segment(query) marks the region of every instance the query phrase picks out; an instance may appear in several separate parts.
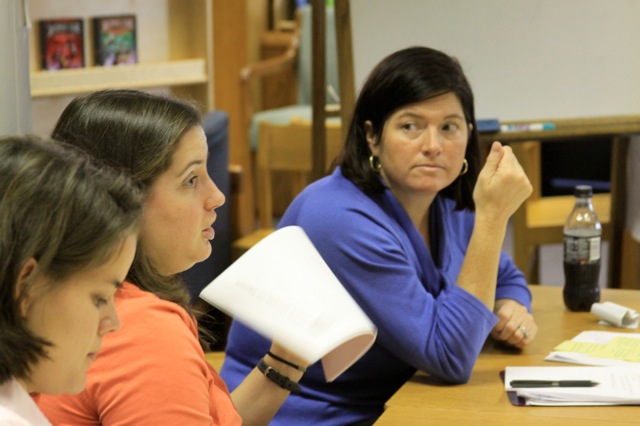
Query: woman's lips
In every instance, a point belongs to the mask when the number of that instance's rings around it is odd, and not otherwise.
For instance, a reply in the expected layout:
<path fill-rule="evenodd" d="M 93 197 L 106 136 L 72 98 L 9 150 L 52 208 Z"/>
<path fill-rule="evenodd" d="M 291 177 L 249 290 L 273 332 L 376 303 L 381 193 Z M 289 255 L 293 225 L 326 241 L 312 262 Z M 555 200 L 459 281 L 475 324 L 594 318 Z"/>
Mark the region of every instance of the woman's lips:
<path fill-rule="evenodd" d="M 202 233 L 205 238 L 209 240 L 213 240 L 215 236 L 215 232 L 213 228 L 214 227 L 208 227 L 208 228 L 203 230 Z"/>

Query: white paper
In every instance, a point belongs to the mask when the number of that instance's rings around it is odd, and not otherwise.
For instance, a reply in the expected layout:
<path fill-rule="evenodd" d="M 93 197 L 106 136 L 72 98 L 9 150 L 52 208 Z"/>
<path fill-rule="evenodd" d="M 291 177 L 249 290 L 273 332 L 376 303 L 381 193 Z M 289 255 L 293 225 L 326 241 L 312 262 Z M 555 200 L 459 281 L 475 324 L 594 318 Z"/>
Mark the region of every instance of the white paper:
<path fill-rule="evenodd" d="M 638 363 L 615 359 L 593 357 L 588 354 L 583 353 L 552 351 L 544 360 L 596 366 L 620 366 L 625 365 L 637 367 Z M 636 338 L 640 339 L 640 333 L 634 333 L 611 332 L 601 331 L 583 331 L 571 340 L 573 341 L 600 344 L 604 345 L 608 343 L 613 339 L 617 337 Z"/>
<path fill-rule="evenodd" d="M 607 324 L 625 328 L 637 328 L 639 316 L 635 310 L 612 302 L 604 301 L 606 302 L 592 304 L 591 308 L 591 312 L 597 316 Z"/>
<path fill-rule="evenodd" d="M 524 398 L 527 405 L 542 405 L 546 406 L 569 405 L 574 406 L 597 405 L 621 405 L 625 404 L 640 405 L 640 366 L 590 367 L 579 366 L 559 367 L 510 367 L 505 368 L 505 390 L 516 392 L 518 396 Z M 593 387 L 571 388 L 554 387 L 544 388 L 512 388 L 510 384 L 512 380 L 548 380 L 552 381 L 565 380 L 589 380 L 599 383 Z"/>
<path fill-rule="evenodd" d="M 321 359 L 326 380 L 331 382 L 362 356 L 374 342 L 377 332 L 376 328 L 333 274 L 302 229 L 296 225 L 279 229 L 256 244 L 209 284 L 200 294 L 201 298 L 222 310 L 262 335 L 283 345 L 311 363 Z"/>

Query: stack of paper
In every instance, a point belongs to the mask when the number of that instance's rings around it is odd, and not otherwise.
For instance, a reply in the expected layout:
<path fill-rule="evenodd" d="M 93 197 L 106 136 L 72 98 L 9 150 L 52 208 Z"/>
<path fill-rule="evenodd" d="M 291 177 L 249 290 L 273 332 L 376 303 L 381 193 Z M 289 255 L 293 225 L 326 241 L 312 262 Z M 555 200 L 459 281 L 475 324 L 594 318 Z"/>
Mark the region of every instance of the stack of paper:
<path fill-rule="evenodd" d="M 507 367 L 505 371 L 505 389 L 509 394 L 511 402 L 515 405 L 559 406 L 632 405 L 640 405 L 640 366 L 631 367 L 627 366 L 597 367 L 570 366 L 566 367 Z M 516 387 L 513 380 L 536 381 L 549 381 L 549 387 Z M 560 387 L 567 383 L 561 381 L 577 381 L 589 381 L 597 383 L 593 386 L 577 387 Z"/>
<path fill-rule="evenodd" d="M 640 334 L 636 333 L 625 333 L 598 331 L 584 331 L 569 341 L 563 342 L 554 348 L 554 351 L 549 354 L 544 360 L 589 365 L 607 366 L 620 365 L 638 365 L 640 362 Z"/>

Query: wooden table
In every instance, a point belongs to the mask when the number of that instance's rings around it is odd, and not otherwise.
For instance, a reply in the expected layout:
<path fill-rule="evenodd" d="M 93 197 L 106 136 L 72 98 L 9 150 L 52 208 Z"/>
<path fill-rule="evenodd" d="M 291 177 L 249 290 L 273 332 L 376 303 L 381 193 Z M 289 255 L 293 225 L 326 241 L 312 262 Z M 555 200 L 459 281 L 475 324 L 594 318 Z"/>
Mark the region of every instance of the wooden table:
<path fill-rule="evenodd" d="M 583 330 L 597 330 L 638 332 L 637 328 L 631 330 L 598 325 L 597 317 L 589 313 L 575 313 L 566 310 L 562 300 L 562 287 L 532 285 L 533 301 L 533 313 L 539 328 L 537 339 L 520 353 L 490 341 L 485 346 L 474 368 L 471 380 L 466 385 L 438 385 L 423 373 L 419 372 L 396 393 L 387 403 L 384 413 L 375 425 L 401 425 L 406 426 L 432 424 L 511 426 L 538 425 L 552 426 L 640 424 L 640 407 L 517 407 L 510 404 L 499 374 L 507 366 L 524 365 L 537 366 L 570 365 L 543 361 L 553 347 L 565 340 L 570 340 Z M 603 289 L 601 301 L 615 302 L 640 311 L 640 290 Z"/>

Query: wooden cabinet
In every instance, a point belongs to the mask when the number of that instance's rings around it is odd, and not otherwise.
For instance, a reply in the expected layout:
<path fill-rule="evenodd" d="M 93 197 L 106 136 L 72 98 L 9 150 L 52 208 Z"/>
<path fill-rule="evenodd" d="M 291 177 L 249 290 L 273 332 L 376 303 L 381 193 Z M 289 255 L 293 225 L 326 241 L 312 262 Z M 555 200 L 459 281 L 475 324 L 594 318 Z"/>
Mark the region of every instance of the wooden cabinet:
<path fill-rule="evenodd" d="M 212 17 L 213 0 L 112 0 L 108 2 L 68 0 L 30 0 L 29 9 L 33 27 L 30 39 L 30 69 L 34 133 L 48 134 L 63 108 L 74 95 L 109 88 L 133 88 L 164 91 L 195 100 L 205 110 L 213 109 L 213 40 Z M 78 17 L 85 21 L 85 68 L 54 71 L 40 70 L 38 20 L 56 17 Z M 138 64 L 109 67 L 94 67 L 90 20 L 93 16 L 133 14 L 137 16 L 137 34 Z"/>

